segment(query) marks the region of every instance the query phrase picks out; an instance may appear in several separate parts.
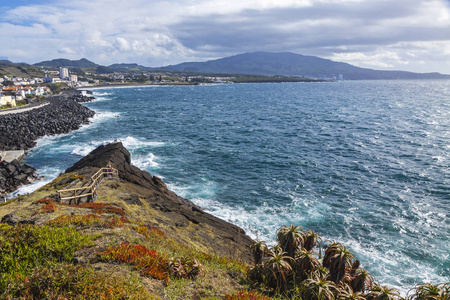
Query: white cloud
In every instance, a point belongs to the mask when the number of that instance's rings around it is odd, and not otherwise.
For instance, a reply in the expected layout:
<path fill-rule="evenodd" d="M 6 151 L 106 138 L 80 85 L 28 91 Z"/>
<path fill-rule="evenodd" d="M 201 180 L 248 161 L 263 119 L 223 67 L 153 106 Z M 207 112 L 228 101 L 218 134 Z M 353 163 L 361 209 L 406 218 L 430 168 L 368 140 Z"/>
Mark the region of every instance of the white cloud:
<path fill-rule="evenodd" d="M 34 62 L 63 55 L 72 59 L 87 58 L 102 64 L 121 62 L 136 62 L 146 65 L 157 66 L 185 61 L 203 60 L 252 51 L 288 51 L 342 60 L 367 67 L 421 71 L 428 70 L 450 73 L 448 62 L 450 34 L 450 13 L 448 1 L 440 0 L 417 0 L 412 3 L 408 0 L 228 0 L 155 0 L 151 1 L 143 0 L 78 0 L 63 2 L 54 0 L 42 5 L 26 5 L 7 10 L 0 18 L 0 28 L 3 42 L 9 45 L 0 55 L 8 56 L 11 60 Z"/>

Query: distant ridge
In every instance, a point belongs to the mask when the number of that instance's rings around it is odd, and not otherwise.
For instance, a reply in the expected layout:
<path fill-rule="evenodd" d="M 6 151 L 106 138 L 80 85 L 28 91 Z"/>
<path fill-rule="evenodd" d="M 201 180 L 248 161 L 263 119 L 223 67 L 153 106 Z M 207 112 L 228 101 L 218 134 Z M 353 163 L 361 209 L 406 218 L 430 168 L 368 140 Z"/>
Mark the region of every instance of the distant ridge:
<path fill-rule="evenodd" d="M 246 53 L 210 61 L 204 62 L 190 62 L 167 66 L 159 69 L 174 71 L 184 71 L 208 73 L 239 74 L 270 75 L 278 75 L 308 77 L 321 78 L 339 78 L 340 73 L 346 79 L 356 80 L 361 79 L 441 79 L 450 78 L 450 75 L 445 75 L 438 73 L 417 73 L 402 71 L 381 71 L 356 67 L 347 63 L 337 62 L 313 56 L 308 56 L 287 52 L 276 53 L 262 52 L 255 52 L 251 53 Z"/>
<path fill-rule="evenodd" d="M 61 59 L 55 59 L 48 61 L 44 61 L 34 64 L 36 66 L 52 67 L 54 68 L 65 67 L 86 68 L 95 68 L 99 66 L 99 65 L 86 59 L 87 58 L 83 58 L 79 60 L 73 60 L 65 59 L 59 58 Z"/>
<path fill-rule="evenodd" d="M 154 68 L 142 66 L 135 63 L 117 63 L 109 66 L 108 67 L 112 69 L 120 72 L 121 71 L 134 71 L 143 70 L 141 71 L 147 70 L 151 70 Z"/>

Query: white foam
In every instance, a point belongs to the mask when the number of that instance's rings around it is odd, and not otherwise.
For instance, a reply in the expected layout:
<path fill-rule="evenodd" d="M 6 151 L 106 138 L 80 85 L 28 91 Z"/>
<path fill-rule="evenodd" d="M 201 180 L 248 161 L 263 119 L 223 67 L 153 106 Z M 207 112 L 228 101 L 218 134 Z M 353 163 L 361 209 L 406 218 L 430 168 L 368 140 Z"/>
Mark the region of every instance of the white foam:
<path fill-rule="evenodd" d="M 107 96 L 111 95 L 111 93 L 105 92 L 101 93 L 103 92 L 100 92 L 94 91 L 93 94 L 95 97 L 100 96 Z"/>
<path fill-rule="evenodd" d="M 75 146 L 71 153 L 82 156 L 85 156 L 93 150 L 99 146 L 119 141 L 123 143 L 124 147 L 131 151 L 145 147 L 158 147 L 166 145 L 164 142 L 150 141 L 143 140 L 130 136 L 126 136 L 128 137 L 116 139 L 98 140 L 91 141 L 87 144 Z M 156 157 L 150 157 L 150 155 L 154 155 L 151 152 L 146 158 L 154 161 Z M 153 164 L 157 164 L 155 161 Z"/>
<path fill-rule="evenodd" d="M 56 176 L 54 177 L 45 177 L 41 180 L 34 181 L 33 183 L 19 187 L 15 192 L 11 193 L 8 197 L 8 199 L 11 199 L 19 196 L 22 195 L 31 193 L 45 185 L 52 181 Z"/>
<path fill-rule="evenodd" d="M 143 169 L 148 170 L 149 168 L 153 169 L 161 167 L 160 166 L 160 165 L 157 161 L 158 158 L 152 153 L 150 153 L 145 156 L 138 156 L 136 155 L 132 157 L 132 164 L 141 169 Z"/>
<path fill-rule="evenodd" d="M 120 138 L 119 141 L 121 141 L 126 148 L 137 149 L 135 148 L 140 148 L 145 146 L 149 146 L 154 147 L 164 146 L 165 144 L 164 142 L 150 141 L 141 140 L 131 136 L 128 136 L 124 138 Z"/>

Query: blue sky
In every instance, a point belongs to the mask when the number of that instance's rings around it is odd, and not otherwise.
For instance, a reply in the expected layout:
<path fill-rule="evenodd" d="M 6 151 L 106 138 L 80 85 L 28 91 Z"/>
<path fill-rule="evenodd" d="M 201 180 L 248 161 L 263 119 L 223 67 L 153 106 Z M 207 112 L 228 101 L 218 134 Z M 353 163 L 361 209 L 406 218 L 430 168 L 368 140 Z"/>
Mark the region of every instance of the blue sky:
<path fill-rule="evenodd" d="M 83 57 L 101 64 L 107 65 L 118 62 L 134 62 L 148 66 L 159 66 L 187 61 L 203 61 L 246 52 L 262 51 L 279 52 L 288 51 L 346 62 L 362 67 L 377 69 L 450 73 L 450 0 L 436 0 L 213 0 L 90 0 L 50 1 L 0 0 L 0 37 L 4 46 L 0 48 L 0 56 L 16 62 L 33 63 L 54 58 L 79 59 Z"/>

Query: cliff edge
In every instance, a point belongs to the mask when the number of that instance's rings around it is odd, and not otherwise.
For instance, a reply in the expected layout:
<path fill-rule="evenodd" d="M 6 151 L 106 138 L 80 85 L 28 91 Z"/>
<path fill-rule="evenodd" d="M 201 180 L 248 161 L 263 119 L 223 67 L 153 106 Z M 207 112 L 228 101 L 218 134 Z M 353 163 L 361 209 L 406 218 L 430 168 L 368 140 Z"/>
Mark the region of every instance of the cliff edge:
<path fill-rule="evenodd" d="M 0 279 L 0 299 L 18 298 L 29 299 L 56 299 L 62 295 L 68 299 L 75 299 L 71 295 L 87 299 L 220 299 L 227 294 L 235 293 L 244 287 L 242 280 L 251 261 L 250 248 L 252 241 L 241 228 L 213 216 L 190 201 L 169 190 L 161 179 L 137 168 L 131 164 L 130 154 L 119 142 L 98 147 L 51 182 L 34 192 L 0 204 L 0 264 L 3 270 Z M 77 195 L 88 193 L 92 176 L 108 165 L 118 170 L 118 177 L 105 175 L 97 189 L 97 196 L 93 202 L 84 197 L 72 202 L 73 189 L 61 198 L 58 191 L 78 188 Z"/>

